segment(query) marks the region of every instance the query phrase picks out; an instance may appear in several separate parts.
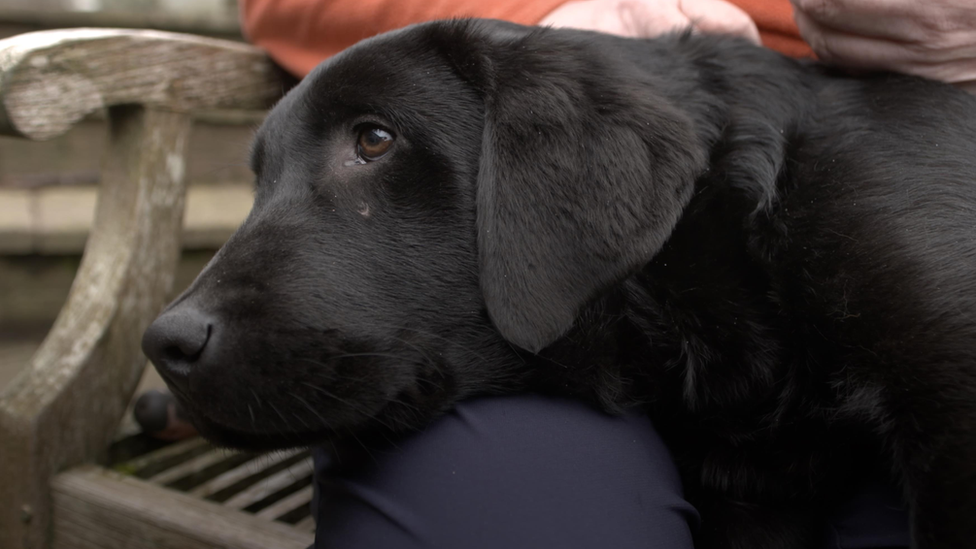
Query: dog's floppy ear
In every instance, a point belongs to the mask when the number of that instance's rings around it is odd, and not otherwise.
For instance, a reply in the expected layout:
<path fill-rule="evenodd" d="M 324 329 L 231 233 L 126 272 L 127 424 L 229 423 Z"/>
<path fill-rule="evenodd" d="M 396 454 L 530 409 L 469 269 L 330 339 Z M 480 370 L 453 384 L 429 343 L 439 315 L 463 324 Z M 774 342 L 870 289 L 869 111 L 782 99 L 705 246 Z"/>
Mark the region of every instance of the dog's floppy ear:
<path fill-rule="evenodd" d="M 477 188 L 477 218 L 481 285 L 489 315 L 506 340 L 536 353 L 570 330 L 581 307 L 603 290 L 631 274 L 653 257 L 669 236 L 692 193 L 694 181 L 705 165 L 705 156 L 695 137 L 691 121 L 672 103 L 656 93 L 652 82 L 600 56 L 586 41 L 541 29 L 496 47 L 489 56 L 490 76 L 484 90 L 486 117 Z"/>

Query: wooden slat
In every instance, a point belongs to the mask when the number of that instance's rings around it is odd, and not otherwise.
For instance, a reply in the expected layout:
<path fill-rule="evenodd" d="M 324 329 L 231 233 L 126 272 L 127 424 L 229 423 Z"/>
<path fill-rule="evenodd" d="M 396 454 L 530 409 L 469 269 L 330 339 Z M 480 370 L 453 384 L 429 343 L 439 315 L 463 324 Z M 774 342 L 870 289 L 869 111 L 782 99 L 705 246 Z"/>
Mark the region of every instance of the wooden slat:
<path fill-rule="evenodd" d="M 134 474 L 152 464 L 198 450 L 208 445 L 207 441 L 199 437 L 195 437 L 169 445 L 143 455 L 124 463 L 120 464 L 115 467 L 118 471 Z"/>
<path fill-rule="evenodd" d="M 270 520 L 274 520 L 300 507 L 309 505 L 313 492 L 313 486 L 309 485 L 282 499 L 256 513 L 257 516 Z"/>
<path fill-rule="evenodd" d="M 315 517 L 310 515 L 293 524 L 296 529 L 313 532 L 316 528 Z"/>
<path fill-rule="evenodd" d="M 237 494 L 223 503 L 228 508 L 243 509 L 275 492 L 310 476 L 313 470 L 312 459 L 308 458 L 264 479 L 256 484 Z"/>
<path fill-rule="evenodd" d="M 148 481 L 155 484 L 164 485 L 192 474 L 196 474 L 205 469 L 223 461 L 234 458 L 238 453 L 222 449 L 215 449 L 149 477 Z"/>
<path fill-rule="evenodd" d="M 86 466 L 57 476 L 52 483 L 54 503 L 54 549 L 306 549 L 314 540 L 309 532 L 286 525 L 228 509 L 222 506 L 93 466 Z"/>
<path fill-rule="evenodd" d="M 292 458 L 304 450 L 293 450 L 258 456 L 233 469 L 219 475 L 213 479 L 189 491 L 190 494 L 199 497 L 208 497 L 234 484 L 282 462 Z"/>

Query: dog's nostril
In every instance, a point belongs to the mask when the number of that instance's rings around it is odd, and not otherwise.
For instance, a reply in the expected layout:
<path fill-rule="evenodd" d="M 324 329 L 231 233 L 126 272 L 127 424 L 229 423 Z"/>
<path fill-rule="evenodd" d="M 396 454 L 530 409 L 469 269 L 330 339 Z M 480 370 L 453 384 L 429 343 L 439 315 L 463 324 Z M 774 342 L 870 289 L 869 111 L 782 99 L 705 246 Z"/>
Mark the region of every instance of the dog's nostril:
<path fill-rule="evenodd" d="M 164 348 L 162 352 L 163 358 L 173 361 L 182 361 L 193 362 L 201 355 L 209 340 L 212 330 L 212 325 L 206 325 L 205 337 L 178 338 L 168 346 Z"/>
<path fill-rule="evenodd" d="M 200 359 L 212 337 L 215 326 L 206 315 L 196 309 L 187 307 L 168 311 L 154 321 L 143 336 L 143 349 L 147 357 L 163 372 L 169 370 L 176 374 L 186 375 L 186 367 Z"/>

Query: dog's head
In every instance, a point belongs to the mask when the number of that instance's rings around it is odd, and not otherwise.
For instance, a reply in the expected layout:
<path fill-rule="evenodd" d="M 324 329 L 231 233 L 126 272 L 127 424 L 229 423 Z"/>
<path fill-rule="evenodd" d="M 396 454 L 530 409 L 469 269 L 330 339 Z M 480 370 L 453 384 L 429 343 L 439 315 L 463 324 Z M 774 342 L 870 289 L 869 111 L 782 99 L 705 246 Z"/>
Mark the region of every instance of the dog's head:
<path fill-rule="evenodd" d="M 320 66 L 275 106 L 255 138 L 252 160 L 257 182 L 252 213 L 188 290 L 155 321 L 144 338 L 144 348 L 205 435 L 233 446 L 277 446 L 309 443 L 371 425 L 412 430 L 469 394 L 519 389 L 525 375 L 516 347 L 533 354 L 570 330 L 581 307 L 652 258 L 672 230 L 705 161 L 688 119 L 655 89 L 654 75 L 642 74 L 592 43 L 597 37 L 588 33 L 534 29 L 493 21 L 452 21 L 420 25 L 365 41 Z"/>

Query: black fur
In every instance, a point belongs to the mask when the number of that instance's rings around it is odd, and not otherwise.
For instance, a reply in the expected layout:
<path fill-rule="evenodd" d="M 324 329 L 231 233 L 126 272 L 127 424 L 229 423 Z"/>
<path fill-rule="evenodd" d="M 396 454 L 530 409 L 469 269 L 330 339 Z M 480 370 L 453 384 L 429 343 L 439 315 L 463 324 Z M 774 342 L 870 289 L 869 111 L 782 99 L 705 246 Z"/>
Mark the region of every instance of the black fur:
<path fill-rule="evenodd" d="M 819 548 L 824 516 L 859 477 L 879 472 L 895 475 L 911 508 L 914 548 L 976 548 L 976 98 L 942 84 L 890 74 L 852 78 L 728 38 L 682 35 L 636 41 L 580 31 L 534 29 L 493 21 L 452 21 L 420 25 L 365 41 L 318 67 L 271 112 L 255 140 L 256 204 L 248 219 L 195 282 L 147 333 L 146 349 L 208 438 L 230 446 L 277 447 L 416 430 L 466 396 L 532 390 L 579 396 L 613 412 L 643 406 L 670 443 L 691 499 L 704 514 L 698 548 Z M 391 152 L 373 163 L 357 159 L 356 138 L 363 124 L 378 124 L 397 136 Z"/>

